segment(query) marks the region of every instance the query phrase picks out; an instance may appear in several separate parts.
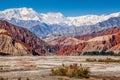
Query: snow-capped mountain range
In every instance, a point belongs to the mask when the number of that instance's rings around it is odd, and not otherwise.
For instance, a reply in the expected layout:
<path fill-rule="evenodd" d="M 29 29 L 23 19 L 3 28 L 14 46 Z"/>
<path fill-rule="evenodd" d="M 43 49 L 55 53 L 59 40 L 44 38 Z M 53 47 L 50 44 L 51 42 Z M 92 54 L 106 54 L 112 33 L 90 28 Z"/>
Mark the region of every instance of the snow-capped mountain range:
<path fill-rule="evenodd" d="M 34 10 L 31 8 L 27 8 L 23 7 L 25 8 L 19 8 L 7 9 L 3 11 L 0 11 L 0 18 L 8 20 L 14 19 L 13 18 L 17 20 L 27 20 L 38 21 L 51 25 L 56 24 L 61 25 L 76 26 L 76 27 L 80 26 L 89 25 L 93 25 L 99 22 L 101 22 L 109 19 L 110 18 L 114 17 L 118 17 L 120 16 L 120 12 L 111 14 L 109 15 L 99 15 L 101 16 L 95 15 L 87 15 L 83 16 L 69 17 L 65 17 L 62 13 L 58 12 L 59 13 L 54 13 L 50 12 L 46 14 L 42 13 L 39 13 Z"/>
<path fill-rule="evenodd" d="M 31 8 L 14 8 L 12 9 L 7 9 L 3 11 L 0 11 L 0 18 L 3 18 L 7 20 L 11 20 L 13 18 L 17 20 L 39 20 L 37 21 L 41 20 L 39 18 L 39 14 L 36 12 Z"/>
<path fill-rule="evenodd" d="M 107 15 L 88 15 L 72 17 L 67 17 L 65 16 L 61 13 L 60 12 L 56 13 L 51 12 L 44 14 L 46 13 L 41 13 L 37 12 L 31 8 L 27 8 L 23 7 L 25 8 L 17 8 L 7 9 L 3 11 L 0 11 L 0 20 L 5 20 L 15 25 L 26 28 L 33 32 L 34 33 L 39 37 L 43 39 L 44 38 L 46 38 L 48 40 L 53 40 L 50 38 L 57 38 L 61 36 L 72 36 L 82 34 L 91 33 L 95 32 L 94 33 L 103 29 L 105 29 L 113 27 L 119 27 L 120 25 L 120 12 L 114 13 Z"/>

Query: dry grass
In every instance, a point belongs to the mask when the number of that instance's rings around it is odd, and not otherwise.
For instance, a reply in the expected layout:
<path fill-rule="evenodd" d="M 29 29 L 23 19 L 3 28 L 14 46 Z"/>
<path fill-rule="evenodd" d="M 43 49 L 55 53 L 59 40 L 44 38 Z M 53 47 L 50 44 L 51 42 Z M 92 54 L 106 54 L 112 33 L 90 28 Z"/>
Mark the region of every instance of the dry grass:
<path fill-rule="evenodd" d="M 108 58 L 108 57 L 104 59 L 94 59 L 88 58 L 87 57 L 86 62 L 107 62 L 105 63 L 114 62 L 118 62 L 119 64 L 120 60 L 120 59 L 116 59 Z"/>
<path fill-rule="evenodd" d="M 6 78 L 0 77 L 0 80 L 9 80 L 9 78 Z M 16 80 L 23 80 L 21 77 L 20 77 Z M 24 79 L 25 80 L 31 80 L 27 77 L 28 78 Z M 11 79 L 10 78 L 10 80 L 11 80 Z"/>
<path fill-rule="evenodd" d="M 0 79 L 1 80 L 5 80 L 2 76 Z"/>
<path fill-rule="evenodd" d="M 69 77 L 82 78 L 89 78 L 89 74 L 90 72 L 88 68 L 86 67 L 81 66 L 83 65 L 78 66 L 77 64 L 73 64 L 69 66 L 65 66 L 64 63 L 61 67 L 55 68 L 51 70 L 51 75 L 54 76 L 65 76 Z"/>

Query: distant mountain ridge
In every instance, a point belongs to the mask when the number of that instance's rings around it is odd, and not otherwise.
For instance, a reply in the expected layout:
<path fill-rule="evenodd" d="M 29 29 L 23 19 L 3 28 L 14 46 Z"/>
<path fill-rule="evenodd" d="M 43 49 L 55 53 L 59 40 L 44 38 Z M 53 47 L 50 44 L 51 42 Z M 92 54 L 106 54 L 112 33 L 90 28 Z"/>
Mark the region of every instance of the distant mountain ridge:
<path fill-rule="evenodd" d="M 112 28 L 100 31 L 95 33 L 82 35 L 78 36 L 78 35 L 74 37 L 68 37 L 64 38 L 66 37 L 56 39 L 48 43 L 51 43 L 51 45 L 59 45 L 59 47 L 58 54 L 61 55 L 81 55 L 85 52 L 111 52 L 111 51 L 115 53 L 116 54 L 120 54 L 120 28 L 115 27 L 113 28 Z"/>
<path fill-rule="evenodd" d="M 12 9 L 7 9 L 3 11 L 0 11 L 0 18 L 3 18 L 7 20 L 13 20 L 11 19 L 22 20 L 38 20 L 39 21 L 40 20 L 38 16 L 40 15 L 31 8 L 14 8 Z"/>
<path fill-rule="evenodd" d="M 95 15 L 87 15 L 83 16 L 69 17 L 65 17 L 62 13 L 58 12 L 59 13 L 53 13 L 51 12 L 46 14 L 40 13 L 39 13 L 35 11 L 31 8 L 27 8 L 23 7 L 25 8 L 17 8 L 7 9 L 3 11 L 0 11 L 0 18 L 2 18 L 8 20 L 16 19 L 17 20 L 29 20 L 36 21 L 40 21 L 44 23 L 52 25 L 55 24 L 61 25 L 76 26 L 80 26 L 89 25 L 93 25 L 99 22 L 101 22 L 113 17 L 120 17 L 120 12 L 111 14 L 109 15 L 99 15 L 101 16 Z"/>
<path fill-rule="evenodd" d="M 75 36 L 81 34 L 87 34 L 97 32 L 101 30 L 113 27 L 120 26 L 120 12 L 107 15 L 99 15 L 101 16 L 95 15 L 89 15 L 73 17 L 66 17 L 62 14 L 60 12 L 56 13 L 52 13 L 52 12 L 44 14 L 43 13 L 39 13 L 35 11 L 31 8 L 27 8 L 23 7 L 25 8 L 17 8 L 9 9 L 2 11 L 0 11 L 0 19 L 2 20 L 6 20 L 11 23 L 15 25 L 23 27 L 28 29 L 33 32 L 37 36 L 47 41 L 54 40 L 56 38 L 64 36 Z"/>

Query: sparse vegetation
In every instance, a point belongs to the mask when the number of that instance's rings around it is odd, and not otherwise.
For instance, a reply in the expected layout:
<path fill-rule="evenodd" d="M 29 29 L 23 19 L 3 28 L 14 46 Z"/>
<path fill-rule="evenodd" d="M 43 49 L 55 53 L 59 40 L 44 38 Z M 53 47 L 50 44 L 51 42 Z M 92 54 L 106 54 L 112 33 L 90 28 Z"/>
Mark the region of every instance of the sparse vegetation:
<path fill-rule="evenodd" d="M 8 80 L 8 78 L 6 78 L 0 77 L 0 80 Z M 21 76 L 20 78 L 19 76 L 18 80 L 22 80 Z M 30 80 L 27 76 L 26 80 Z"/>
<path fill-rule="evenodd" d="M 89 72 L 90 74 L 89 68 L 85 67 L 81 66 L 83 65 L 78 66 L 77 64 L 73 64 L 69 66 L 65 66 L 64 63 L 61 67 L 55 68 L 51 70 L 51 75 L 54 76 L 65 76 L 69 77 L 82 78 L 89 78 Z"/>
<path fill-rule="evenodd" d="M 106 57 L 108 58 L 104 59 L 93 59 L 89 58 L 85 60 L 88 62 L 108 62 L 106 63 L 113 62 L 120 62 L 120 59 L 114 59 Z"/>
<path fill-rule="evenodd" d="M 9 56 L 9 54 L 7 53 L 0 52 L 0 56 Z"/>
<path fill-rule="evenodd" d="M 87 57 L 86 62 L 96 62 L 97 60 L 96 59 L 88 58 Z"/>
<path fill-rule="evenodd" d="M 18 80 L 22 80 L 21 76 L 20 78 L 19 76 Z"/>
<path fill-rule="evenodd" d="M 67 77 L 59 77 L 58 80 L 69 80 L 69 78 Z"/>
<path fill-rule="evenodd" d="M 95 51 L 93 52 L 84 52 L 83 55 L 88 55 L 95 56 L 93 55 L 98 56 L 100 55 L 105 56 L 109 55 L 112 56 L 120 56 L 120 54 L 115 54 L 114 52 L 110 51 L 111 52 L 106 52 L 102 51 L 102 52 Z"/>
<path fill-rule="evenodd" d="M 102 61 L 107 58 L 106 56 L 52 56 L 48 57 L 44 56 L 38 57 L 31 57 L 27 56 L 23 57 L 18 57 L 14 56 L 16 57 L 0 57 L 0 68 L 4 69 L 0 71 L 0 78 L 3 77 L 4 79 L 5 80 L 18 80 L 19 77 L 21 77 L 21 80 L 37 80 L 35 79 L 41 80 L 43 79 L 48 80 L 78 80 L 83 77 L 77 75 L 82 75 L 78 73 L 80 69 L 82 73 L 82 71 L 80 67 L 82 67 L 84 68 L 88 66 L 88 72 L 90 68 L 90 73 L 89 71 L 88 76 L 89 78 L 87 80 L 102 80 L 103 78 L 109 80 L 119 80 L 120 76 L 118 75 L 119 71 L 119 67 L 120 65 L 117 61 L 112 63 L 113 62 L 109 62 L 107 63 Z M 60 67 L 64 68 L 65 66 L 65 69 L 61 69 L 61 72 L 59 72 L 64 74 L 65 75 L 61 76 L 55 76 L 59 74 L 53 75 L 52 72 L 48 69 L 51 69 L 51 67 L 54 67 L 53 70 L 55 72 L 54 70 L 61 68 Z M 113 57 L 115 56 L 109 56 L 108 55 L 108 59 L 106 59 L 110 61 L 111 59 L 116 60 L 120 59 L 120 57 L 119 56 Z M 71 69 L 70 67 L 70 63 L 72 63 L 78 63 L 77 68 L 79 69 L 74 70 L 74 72 L 73 73 L 73 69 L 75 69 L 75 64 L 74 65 L 72 64 L 72 68 L 73 66 L 74 68 Z M 62 63 L 63 62 L 68 64 L 57 66 Z M 14 72 L 17 74 L 15 75 L 11 74 L 7 74 L 9 73 L 13 73 Z M 31 65 L 36 65 L 36 67 L 31 67 Z M 80 63 L 85 64 L 83 65 L 79 65 Z M 87 58 L 89 62 L 86 62 L 86 60 Z M 39 74 L 35 74 L 38 73 L 38 69 L 39 70 Z M 117 75 L 119 76 L 117 77 L 113 77 Z M 52 76 L 48 75 L 51 73 Z M 83 78 L 84 79 L 82 80 L 86 80 L 86 79 Z M 98 61 L 99 59 L 99 62 L 95 62 Z M 66 73 L 62 73 L 64 72 L 66 72 Z M 21 67 L 24 66 L 26 67 Z M 69 72 L 68 70 L 69 67 Z M 19 76 L 15 76 L 17 75 L 18 75 Z M 105 77 L 108 76 L 107 78 Z M 92 58 L 92 62 L 91 60 Z M 47 65 L 47 69 L 46 67 Z M 75 74 L 76 72 L 77 74 Z M 76 79 L 77 77 L 78 79 Z M 46 61 L 43 61 L 44 60 Z M 66 71 L 63 71 L 64 70 Z M 101 76 L 102 75 L 104 76 Z M 111 78 L 112 77 L 114 78 Z"/>
<path fill-rule="evenodd" d="M 0 65 L 0 71 L 7 71 L 8 70 L 10 66 L 8 65 Z"/>
<path fill-rule="evenodd" d="M 2 76 L 0 79 L 1 80 L 5 80 Z"/>
<path fill-rule="evenodd" d="M 27 76 L 26 80 L 30 80 Z"/>

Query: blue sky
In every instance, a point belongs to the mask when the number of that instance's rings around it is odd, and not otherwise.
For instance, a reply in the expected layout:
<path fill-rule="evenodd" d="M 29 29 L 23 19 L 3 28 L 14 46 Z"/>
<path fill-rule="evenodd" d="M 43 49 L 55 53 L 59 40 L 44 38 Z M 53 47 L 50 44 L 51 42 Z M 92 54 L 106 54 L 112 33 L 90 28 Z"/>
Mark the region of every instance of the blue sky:
<path fill-rule="evenodd" d="M 80 15 L 95 14 L 99 15 L 104 14 L 108 14 L 116 12 L 120 12 L 120 0 L 0 0 L 0 10 L 2 10 L 10 8 L 16 8 L 25 7 L 32 8 L 37 11 L 41 13 L 54 12 L 60 12 L 64 14 L 66 16 L 78 16 Z"/>

